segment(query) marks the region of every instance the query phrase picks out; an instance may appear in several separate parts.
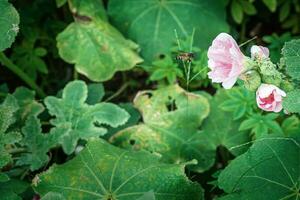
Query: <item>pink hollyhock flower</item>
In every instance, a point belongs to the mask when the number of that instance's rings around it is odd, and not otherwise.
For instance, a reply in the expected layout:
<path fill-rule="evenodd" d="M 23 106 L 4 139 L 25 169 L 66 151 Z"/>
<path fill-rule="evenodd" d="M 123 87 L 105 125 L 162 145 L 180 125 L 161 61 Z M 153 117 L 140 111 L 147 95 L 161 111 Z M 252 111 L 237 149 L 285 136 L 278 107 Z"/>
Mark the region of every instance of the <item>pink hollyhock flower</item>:
<path fill-rule="evenodd" d="M 282 97 L 286 97 L 286 93 L 282 90 L 275 86 L 270 84 L 261 84 L 256 93 L 256 99 L 258 107 L 262 109 L 263 110 L 267 111 L 280 112 L 282 109 Z"/>
<path fill-rule="evenodd" d="M 241 51 L 240 51 L 239 47 L 233 37 L 226 33 L 220 33 L 213 41 L 211 46 L 209 47 L 208 54 L 208 65 L 211 70 L 208 74 L 209 78 L 212 79 L 212 82 L 221 83 L 225 89 L 230 89 L 234 85 L 237 80 L 239 76 L 243 71 L 244 67 L 245 57 Z"/>
<path fill-rule="evenodd" d="M 260 58 L 268 58 L 269 56 L 269 49 L 265 47 L 261 46 L 253 45 L 251 48 L 251 58 L 259 57 Z"/>

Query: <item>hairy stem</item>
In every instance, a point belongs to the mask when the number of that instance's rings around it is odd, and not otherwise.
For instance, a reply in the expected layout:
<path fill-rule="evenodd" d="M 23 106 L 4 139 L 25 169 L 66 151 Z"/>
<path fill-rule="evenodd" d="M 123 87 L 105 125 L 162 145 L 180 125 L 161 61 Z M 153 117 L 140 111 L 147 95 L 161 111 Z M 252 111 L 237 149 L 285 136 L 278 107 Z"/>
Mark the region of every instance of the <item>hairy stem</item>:
<path fill-rule="evenodd" d="M 7 67 L 8 69 L 14 73 L 21 79 L 29 86 L 34 90 L 35 90 L 40 97 L 44 97 L 46 96 L 44 92 L 27 74 L 16 65 L 8 58 L 6 56 L 3 52 L 0 52 L 0 62 L 1 62 L 3 66 Z"/>

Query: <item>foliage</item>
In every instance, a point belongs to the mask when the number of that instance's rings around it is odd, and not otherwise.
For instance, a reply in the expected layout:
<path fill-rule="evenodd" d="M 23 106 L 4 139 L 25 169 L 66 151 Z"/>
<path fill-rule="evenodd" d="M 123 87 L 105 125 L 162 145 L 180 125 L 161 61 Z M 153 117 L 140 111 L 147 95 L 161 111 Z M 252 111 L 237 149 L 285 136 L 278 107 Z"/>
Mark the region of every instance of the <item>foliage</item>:
<path fill-rule="evenodd" d="M 88 105 L 86 102 L 88 89 L 85 83 L 81 81 L 72 81 L 64 88 L 61 99 L 53 96 L 50 96 L 45 99 L 45 104 L 51 115 L 56 117 L 49 122 L 55 127 L 55 131 L 61 133 L 57 139 L 59 144 L 61 144 L 65 153 L 70 154 L 74 151 L 79 139 L 87 139 L 91 137 L 103 136 L 107 131 L 102 125 L 107 125 L 115 127 L 122 125 L 127 121 L 129 117 L 127 112 L 115 105 L 110 103 L 99 103 L 95 105 Z"/>
<path fill-rule="evenodd" d="M 212 39 L 217 33 L 228 30 L 227 24 L 224 20 L 225 16 L 223 5 L 218 3 L 215 0 L 208 2 L 204 0 L 196 0 L 182 1 L 178 0 L 162 1 L 153 0 L 140 2 L 137 4 L 135 0 L 130 0 L 126 1 L 120 0 L 109 0 L 108 12 L 112 19 L 112 23 L 131 39 L 137 42 L 141 47 L 141 53 L 147 62 L 158 58 L 162 54 L 168 54 L 171 47 L 176 40 L 174 36 L 174 28 L 178 31 L 180 38 L 188 38 L 192 33 L 193 29 L 196 29 L 195 40 L 196 46 L 202 48 L 206 49 Z M 206 18 L 210 17 L 210 28 L 203 31 L 201 30 L 207 25 Z M 136 9 L 131 9 L 133 7 Z"/>
<path fill-rule="evenodd" d="M 285 43 L 285 44 L 282 51 L 285 64 L 286 64 L 286 70 L 288 75 L 295 79 L 299 80 L 300 70 L 299 66 L 300 58 L 299 54 L 300 40 L 292 40 L 292 41 Z"/>
<path fill-rule="evenodd" d="M 233 161 L 220 173 L 218 180 L 219 185 L 228 195 L 219 199 L 291 199 L 298 198 L 299 194 L 299 169 L 300 159 L 299 154 L 300 146 L 297 140 L 290 138 L 274 138 L 265 138 L 257 140 L 249 150 L 244 154 L 238 157 Z M 274 172 L 276 172 L 276 176 L 274 176 Z"/>
<path fill-rule="evenodd" d="M 102 81 L 110 79 L 116 71 L 123 71 L 131 68 L 143 60 L 137 55 L 135 51 L 138 47 L 135 43 L 125 39 L 115 28 L 108 24 L 106 15 L 103 7 L 101 1 L 96 2 L 91 0 L 81 3 L 77 0 L 70 1 L 70 9 L 75 17 L 75 21 L 68 26 L 64 31 L 57 36 L 58 47 L 60 56 L 66 61 L 70 63 L 75 63 L 75 67 L 78 72 L 83 74 L 95 81 Z M 90 3 L 94 6 L 89 7 Z"/>
<path fill-rule="evenodd" d="M 43 196 L 50 191 L 58 192 L 67 199 L 88 199 L 93 198 L 116 199 L 129 199 L 138 198 L 152 189 L 157 199 L 186 199 L 202 199 L 202 191 L 200 186 L 189 181 L 184 174 L 184 164 L 179 165 L 159 163 L 157 157 L 145 152 L 135 152 L 123 150 L 113 146 L 102 140 L 92 139 L 87 146 L 77 157 L 61 166 L 53 166 L 46 172 L 35 177 L 34 189 Z"/>
<path fill-rule="evenodd" d="M 2 51 L 10 47 L 13 42 L 14 42 L 15 38 L 19 31 L 19 15 L 15 8 L 9 3 L 8 4 L 8 0 L 1 0 L 0 9 L 1 16 L 0 21 L 0 28 L 1 26 L 0 33 L 0 51 Z"/>
<path fill-rule="evenodd" d="M 299 168 L 300 108 L 299 86 L 300 78 L 299 64 L 300 2 L 295 0 L 144 0 L 102 0 L 98 1 L 62 0 L 51 1 L 37 0 L 26 1 L 16 0 L 0 0 L 0 199 L 8 200 L 35 199 L 47 200 L 84 199 L 127 200 L 182 199 L 299 199 Z M 212 83 L 213 54 L 209 47 L 219 32 L 230 32 L 229 40 L 236 40 L 236 50 L 241 50 L 242 68 L 236 86 L 229 90 L 221 89 L 219 84 Z M 262 84 L 273 84 L 270 96 L 260 95 L 259 89 Z M 221 56 L 215 60 L 220 66 L 236 58 Z M 232 63 L 219 72 L 220 77 L 229 75 L 226 70 L 237 63 Z M 260 46 L 250 49 L 253 44 L 269 47 L 269 54 Z M 222 51 L 221 43 L 216 50 Z"/>

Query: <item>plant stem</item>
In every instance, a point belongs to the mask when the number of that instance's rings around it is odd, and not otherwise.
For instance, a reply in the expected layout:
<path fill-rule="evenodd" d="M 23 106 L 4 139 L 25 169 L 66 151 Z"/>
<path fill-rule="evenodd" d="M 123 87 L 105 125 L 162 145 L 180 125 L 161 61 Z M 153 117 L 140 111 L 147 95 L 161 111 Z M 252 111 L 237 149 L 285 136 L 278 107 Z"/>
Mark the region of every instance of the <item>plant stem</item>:
<path fill-rule="evenodd" d="M 12 148 L 14 149 L 10 149 L 9 148 L 8 153 L 13 154 L 26 152 L 26 149 L 24 148 Z"/>
<path fill-rule="evenodd" d="M 11 71 L 14 73 L 28 85 L 37 92 L 37 93 L 40 97 L 44 97 L 46 96 L 43 90 L 22 70 L 16 65 L 8 58 L 6 56 L 3 52 L 0 52 L 0 62 Z"/>
<path fill-rule="evenodd" d="M 128 81 L 127 83 L 123 84 L 119 89 L 120 90 L 117 90 L 114 94 L 107 98 L 104 102 L 107 102 L 115 98 L 121 94 L 129 85 Z"/>

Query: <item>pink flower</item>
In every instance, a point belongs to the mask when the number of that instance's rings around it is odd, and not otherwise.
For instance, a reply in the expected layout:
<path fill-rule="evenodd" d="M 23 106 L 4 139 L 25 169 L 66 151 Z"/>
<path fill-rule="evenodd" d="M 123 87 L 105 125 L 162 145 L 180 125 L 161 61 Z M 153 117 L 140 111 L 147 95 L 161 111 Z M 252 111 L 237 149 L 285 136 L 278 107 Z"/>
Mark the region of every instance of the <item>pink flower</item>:
<path fill-rule="evenodd" d="M 251 58 L 259 57 L 260 58 L 268 58 L 269 56 L 269 52 L 268 48 L 261 46 L 253 45 L 251 48 Z"/>
<path fill-rule="evenodd" d="M 282 109 L 282 97 L 286 97 L 286 93 L 282 90 L 275 86 L 270 84 L 261 84 L 256 93 L 256 99 L 258 107 L 262 109 L 263 110 L 267 111 L 280 112 Z"/>
<path fill-rule="evenodd" d="M 211 46 L 209 47 L 208 54 L 208 65 L 211 70 L 208 74 L 209 78 L 212 79 L 212 82 L 221 83 L 225 89 L 230 89 L 234 85 L 237 80 L 239 76 L 243 71 L 244 67 L 244 59 L 245 57 L 240 50 L 235 40 L 229 34 L 225 33 L 220 33 L 213 41 Z"/>

